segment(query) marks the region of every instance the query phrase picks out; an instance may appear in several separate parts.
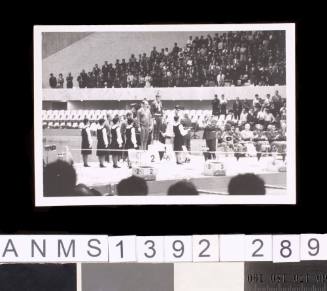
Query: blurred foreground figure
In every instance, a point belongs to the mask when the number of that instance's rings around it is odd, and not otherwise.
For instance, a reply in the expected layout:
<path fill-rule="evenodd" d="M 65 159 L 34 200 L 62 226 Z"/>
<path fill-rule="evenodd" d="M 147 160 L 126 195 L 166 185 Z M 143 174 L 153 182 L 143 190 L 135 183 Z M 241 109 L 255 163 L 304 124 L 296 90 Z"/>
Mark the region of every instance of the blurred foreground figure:
<path fill-rule="evenodd" d="M 199 194 L 198 191 L 193 183 L 183 180 L 184 181 L 180 181 L 170 186 L 167 193 L 169 195 L 197 195 Z"/>
<path fill-rule="evenodd" d="M 146 182 L 143 178 L 135 176 L 132 176 L 127 178 L 120 181 L 117 186 L 117 194 L 123 196 L 130 196 L 147 195 L 148 193 L 148 187 Z"/>
<path fill-rule="evenodd" d="M 232 178 L 229 183 L 228 188 L 228 193 L 231 195 L 264 195 L 266 194 L 265 185 L 264 181 L 258 176 L 254 174 L 246 173 L 248 174 L 240 174 Z"/>

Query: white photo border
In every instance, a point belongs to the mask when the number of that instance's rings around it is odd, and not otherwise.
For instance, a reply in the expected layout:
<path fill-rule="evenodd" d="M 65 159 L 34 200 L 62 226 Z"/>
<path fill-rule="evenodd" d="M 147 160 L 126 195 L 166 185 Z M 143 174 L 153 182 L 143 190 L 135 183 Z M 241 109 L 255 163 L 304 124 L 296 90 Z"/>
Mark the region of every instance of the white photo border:
<path fill-rule="evenodd" d="M 226 204 L 269 205 L 296 204 L 296 101 L 295 34 L 295 23 L 282 23 L 260 24 L 237 24 L 183 25 L 103 25 L 99 26 L 95 25 L 69 26 L 64 25 L 60 26 L 34 26 L 34 132 L 35 202 L 35 206 L 57 206 L 90 205 L 205 205 Z M 278 195 L 274 196 L 260 195 L 233 195 L 168 196 L 124 196 L 70 197 L 43 197 L 43 185 L 42 130 L 42 32 L 118 32 L 127 31 L 131 32 L 168 31 L 250 31 L 252 30 L 285 30 L 286 34 L 286 64 L 287 128 L 288 135 L 287 138 L 287 195 Z"/>

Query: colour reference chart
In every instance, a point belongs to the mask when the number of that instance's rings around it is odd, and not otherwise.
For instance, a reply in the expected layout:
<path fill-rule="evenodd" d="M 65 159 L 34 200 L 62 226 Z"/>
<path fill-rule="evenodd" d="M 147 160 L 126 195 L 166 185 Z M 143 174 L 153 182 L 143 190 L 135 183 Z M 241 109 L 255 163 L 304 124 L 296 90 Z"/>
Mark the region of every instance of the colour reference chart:
<path fill-rule="evenodd" d="M 62 235 L 0 235 L 0 291 L 24 290 L 43 291 L 61 290 L 92 291 L 211 291 L 217 290 L 236 291 L 264 290 L 269 291 L 284 290 L 327 291 L 327 234 L 253 235 L 236 234 L 230 235 L 155 236 Z"/>
<path fill-rule="evenodd" d="M 274 291 L 278 290 L 293 291 L 308 290 L 321 291 L 327 290 L 327 261 L 305 261 L 296 263 L 248 262 L 215 262 L 185 263 L 108 263 L 46 264 L 0 264 L 0 291 L 25 291 L 29 290 L 38 291 L 160 291 L 212 291 L 216 290 L 223 291 L 250 291 L 257 290 Z"/>

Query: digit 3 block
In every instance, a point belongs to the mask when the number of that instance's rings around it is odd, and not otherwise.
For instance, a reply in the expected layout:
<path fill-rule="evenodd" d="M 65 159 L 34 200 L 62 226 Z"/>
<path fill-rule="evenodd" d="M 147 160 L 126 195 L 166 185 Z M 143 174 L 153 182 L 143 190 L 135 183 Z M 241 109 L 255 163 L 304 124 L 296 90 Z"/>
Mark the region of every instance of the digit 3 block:
<path fill-rule="evenodd" d="M 156 170 L 154 167 L 148 166 L 136 166 L 132 168 L 132 174 L 136 176 L 141 177 L 147 181 L 156 180 Z"/>
<path fill-rule="evenodd" d="M 225 168 L 223 163 L 218 161 L 207 161 L 204 166 L 204 173 L 202 173 L 206 176 L 225 176 L 226 174 Z"/>

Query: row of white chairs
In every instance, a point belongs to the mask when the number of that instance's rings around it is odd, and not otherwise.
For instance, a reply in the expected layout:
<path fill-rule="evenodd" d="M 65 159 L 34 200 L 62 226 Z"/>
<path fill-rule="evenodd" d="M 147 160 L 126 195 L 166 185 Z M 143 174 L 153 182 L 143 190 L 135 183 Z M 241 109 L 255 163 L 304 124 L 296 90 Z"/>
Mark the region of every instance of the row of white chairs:
<path fill-rule="evenodd" d="M 116 115 L 121 116 L 126 115 L 130 110 L 42 110 L 42 119 L 45 121 L 57 121 L 57 120 L 61 121 L 65 120 L 80 121 L 86 118 L 93 120 L 97 120 L 104 117 L 108 114 L 112 117 Z M 209 110 L 184 110 L 183 112 L 188 114 L 189 117 L 196 116 L 210 116 L 212 112 Z M 166 116 L 172 114 L 174 110 L 165 110 L 164 113 Z"/>

